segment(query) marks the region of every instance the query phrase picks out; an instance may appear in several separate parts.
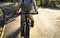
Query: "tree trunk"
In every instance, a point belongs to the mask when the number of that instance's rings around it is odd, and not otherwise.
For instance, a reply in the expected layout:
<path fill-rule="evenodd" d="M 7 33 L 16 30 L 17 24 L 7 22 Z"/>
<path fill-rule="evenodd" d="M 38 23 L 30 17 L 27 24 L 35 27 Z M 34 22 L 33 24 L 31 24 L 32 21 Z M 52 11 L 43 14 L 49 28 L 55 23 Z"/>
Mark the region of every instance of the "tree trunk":
<path fill-rule="evenodd" d="M 49 5 L 49 0 L 45 0 L 45 7 L 48 7 Z"/>
<path fill-rule="evenodd" d="M 42 0 L 40 0 L 40 6 L 42 6 Z"/>

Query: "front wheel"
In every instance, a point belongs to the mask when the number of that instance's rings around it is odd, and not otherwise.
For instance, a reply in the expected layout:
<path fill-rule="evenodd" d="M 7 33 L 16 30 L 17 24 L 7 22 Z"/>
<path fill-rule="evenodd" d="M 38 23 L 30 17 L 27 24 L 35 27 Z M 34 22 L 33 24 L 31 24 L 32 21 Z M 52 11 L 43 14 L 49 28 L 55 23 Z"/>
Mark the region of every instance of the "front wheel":
<path fill-rule="evenodd" d="M 24 38 L 29 38 L 29 33 L 30 29 L 29 26 L 30 26 L 28 22 L 24 27 Z"/>
<path fill-rule="evenodd" d="M 21 19 L 21 36 L 24 36 L 24 23 L 22 23 L 22 17 Z M 23 25 L 22 26 L 22 24 L 23 24 Z"/>

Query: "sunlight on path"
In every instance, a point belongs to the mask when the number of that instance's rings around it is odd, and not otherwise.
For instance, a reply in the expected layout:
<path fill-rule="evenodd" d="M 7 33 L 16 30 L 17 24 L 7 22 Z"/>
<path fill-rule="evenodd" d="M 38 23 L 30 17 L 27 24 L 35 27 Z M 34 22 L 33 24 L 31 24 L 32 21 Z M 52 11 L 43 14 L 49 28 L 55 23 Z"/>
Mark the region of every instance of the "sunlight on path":
<path fill-rule="evenodd" d="M 60 38 L 60 29 L 59 31 L 60 27 L 59 29 L 60 25 L 59 22 L 60 24 L 60 11 L 58 10 L 57 12 L 56 10 L 44 9 L 44 10 L 40 8 L 39 10 L 38 8 L 39 14 L 34 16 L 35 22 L 35 27 L 31 29 L 31 35 L 30 33 L 31 36 L 29 37 L 34 38 Z M 58 22 L 58 23 L 57 24 L 57 22 Z"/>

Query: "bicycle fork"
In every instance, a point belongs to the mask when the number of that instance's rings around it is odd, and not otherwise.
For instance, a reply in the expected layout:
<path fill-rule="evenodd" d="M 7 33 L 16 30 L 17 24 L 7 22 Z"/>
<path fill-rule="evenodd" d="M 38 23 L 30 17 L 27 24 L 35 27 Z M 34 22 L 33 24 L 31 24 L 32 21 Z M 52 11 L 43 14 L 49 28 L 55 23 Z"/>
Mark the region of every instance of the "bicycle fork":
<path fill-rule="evenodd" d="M 29 22 L 28 15 L 26 13 L 25 17 L 26 21 L 26 24 L 24 28 L 24 38 L 29 38 L 29 29 L 30 31 L 29 25 L 30 27 Z"/>

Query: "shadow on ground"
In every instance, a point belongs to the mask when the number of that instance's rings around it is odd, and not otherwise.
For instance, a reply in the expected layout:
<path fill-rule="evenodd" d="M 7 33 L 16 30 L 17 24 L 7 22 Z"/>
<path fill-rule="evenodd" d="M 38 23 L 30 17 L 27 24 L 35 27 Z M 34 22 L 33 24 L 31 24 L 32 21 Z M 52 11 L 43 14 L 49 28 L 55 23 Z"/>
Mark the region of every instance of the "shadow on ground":
<path fill-rule="evenodd" d="M 17 30 L 9 35 L 8 36 L 7 38 L 17 38 L 17 37 L 20 33 L 21 32 L 21 28 L 18 28 Z"/>

